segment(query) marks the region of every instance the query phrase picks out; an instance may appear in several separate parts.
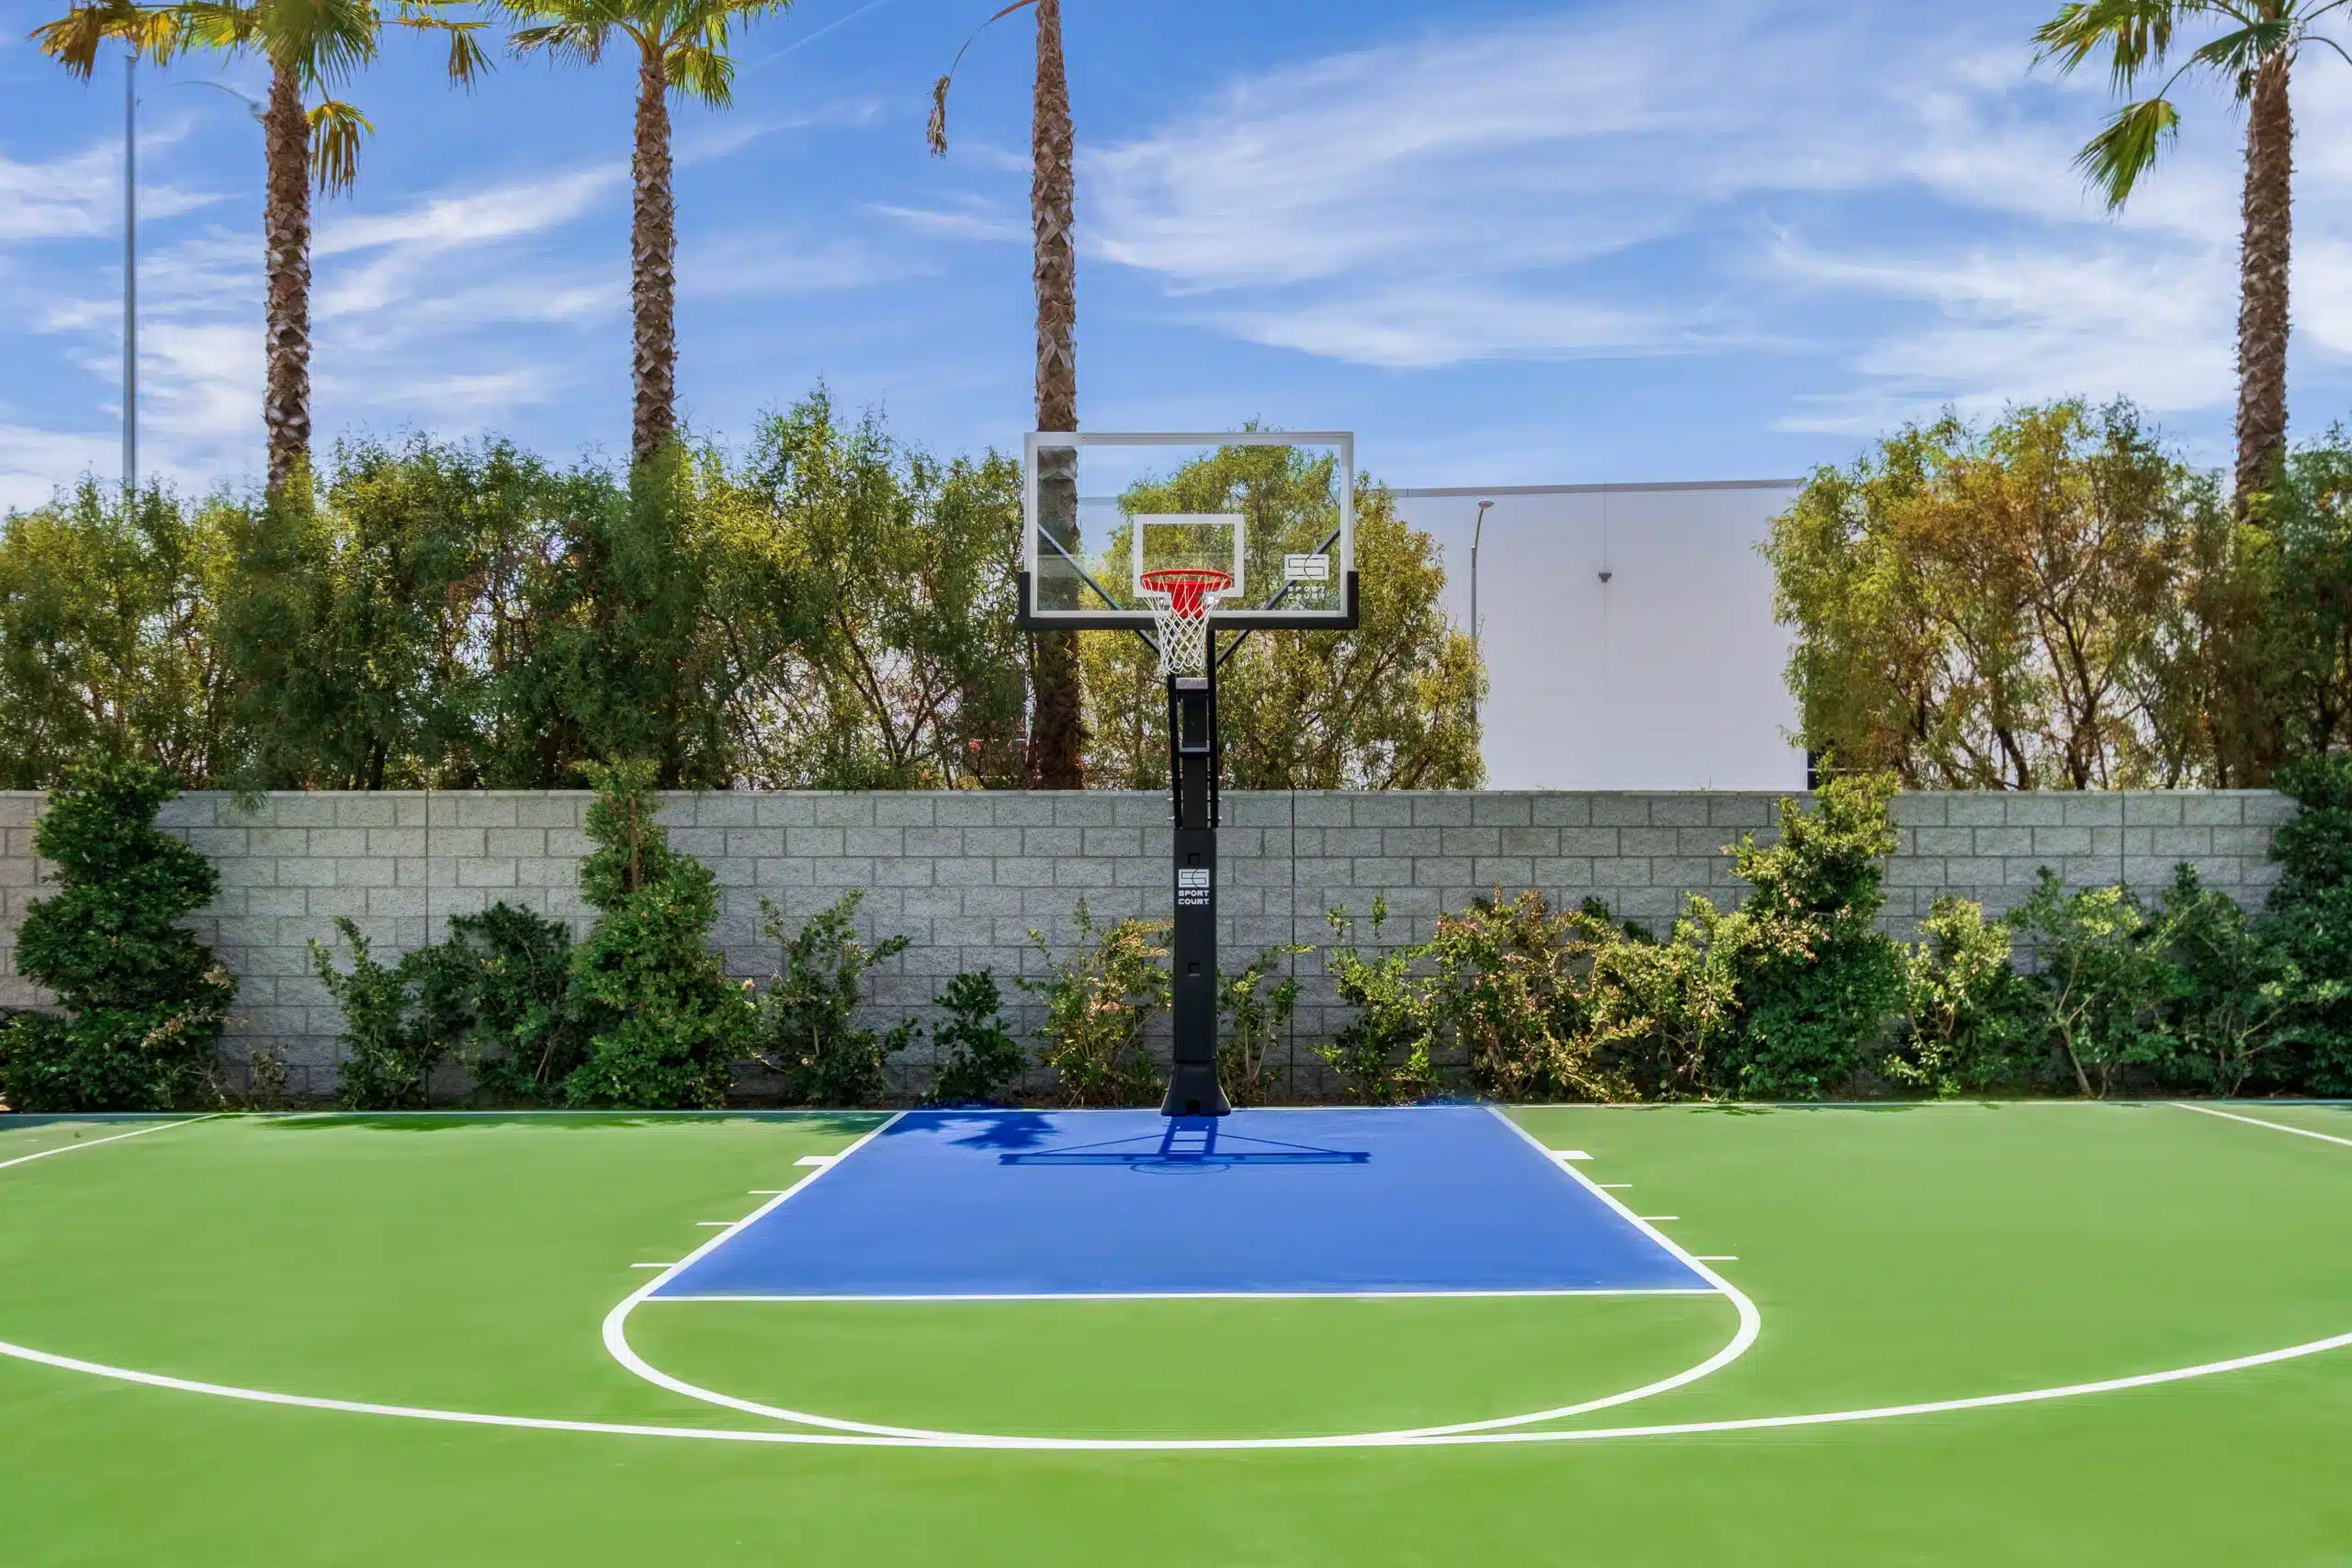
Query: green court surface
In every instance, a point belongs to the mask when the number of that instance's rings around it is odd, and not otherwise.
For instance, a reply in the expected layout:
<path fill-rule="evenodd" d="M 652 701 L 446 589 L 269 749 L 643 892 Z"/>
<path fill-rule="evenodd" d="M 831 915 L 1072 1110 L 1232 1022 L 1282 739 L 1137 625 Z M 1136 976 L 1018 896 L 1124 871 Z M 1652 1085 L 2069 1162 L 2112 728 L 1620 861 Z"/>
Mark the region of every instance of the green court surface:
<path fill-rule="evenodd" d="M 1732 1285 L 1752 1306 L 1752 1345 L 1735 1296 L 873 1303 L 622 1303 L 672 1264 L 875 1128 L 860 1115 L 287 1117 L 0 1125 L 0 1562 L 8 1564 L 2352 1564 L 2352 1110 L 2244 1103 L 2219 1116 L 2166 1105 L 1533 1109 L 1515 1120 Z M 1679 1386 L 1561 1419 L 1408 1439 L 1372 1437 L 1597 1402 L 1681 1376 Z M 646 1372 L 731 1400 L 935 1435 L 905 1439 L 781 1420 L 664 1387 Z M 1180 1447 L 1308 1438 L 1325 1446 Z"/>

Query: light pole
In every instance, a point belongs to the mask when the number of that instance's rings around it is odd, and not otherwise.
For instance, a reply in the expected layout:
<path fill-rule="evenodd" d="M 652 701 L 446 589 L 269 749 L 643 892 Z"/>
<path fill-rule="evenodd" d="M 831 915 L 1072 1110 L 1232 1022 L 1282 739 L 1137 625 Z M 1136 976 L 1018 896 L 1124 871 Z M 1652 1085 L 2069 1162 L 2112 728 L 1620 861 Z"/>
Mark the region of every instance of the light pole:
<path fill-rule="evenodd" d="M 137 217 L 136 199 L 136 49 L 126 52 L 125 92 L 125 215 L 123 355 L 124 396 L 123 400 L 122 465 L 126 506 L 135 501 L 138 483 L 137 444 L 137 323 L 136 273 Z"/>
<path fill-rule="evenodd" d="M 1470 615 L 1474 654 L 1480 651 L 1480 625 L 1478 608 L 1478 560 L 1484 517 L 1494 503 L 1488 500 L 1479 502 L 1474 525 L 1474 535 L 1470 554 Z"/>

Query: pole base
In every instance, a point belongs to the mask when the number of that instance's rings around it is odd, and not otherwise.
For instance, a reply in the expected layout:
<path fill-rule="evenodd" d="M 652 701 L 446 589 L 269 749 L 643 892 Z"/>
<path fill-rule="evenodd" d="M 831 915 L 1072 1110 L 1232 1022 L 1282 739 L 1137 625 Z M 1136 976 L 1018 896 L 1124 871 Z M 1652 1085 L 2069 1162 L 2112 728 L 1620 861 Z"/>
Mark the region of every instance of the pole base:
<path fill-rule="evenodd" d="M 1218 1080 L 1214 1063 L 1179 1064 L 1172 1067 L 1169 1089 L 1160 1112 L 1166 1117 L 1221 1117 L 1231 1113 L 1232 1107 Z"/>

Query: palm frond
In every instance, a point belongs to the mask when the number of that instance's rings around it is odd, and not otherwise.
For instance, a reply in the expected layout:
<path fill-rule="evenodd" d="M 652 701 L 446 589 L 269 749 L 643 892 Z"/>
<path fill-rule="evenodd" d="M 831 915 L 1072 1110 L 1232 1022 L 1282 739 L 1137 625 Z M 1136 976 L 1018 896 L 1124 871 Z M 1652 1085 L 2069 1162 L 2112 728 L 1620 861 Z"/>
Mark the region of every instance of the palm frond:
<path fill-rule="evenodd" d="M 356 181 L 358 152 L 365 137 L 373 131 L 372 123 L 352 105 L 331 99 L 321 102 L 306 113 L 311 137 L 311 156 L 316 183 L 320 190 L 330 194 L 350 190 Z"/>
<path fill-rule="evenodd" d="M 670 86 L 713 107 L 724 108 L 730 105 L 735 62 L 718 46 L 724 41 L 705 39 L 673 43 L 666 53 L 664 63 Z"/>
<path fill-rule="evenodd" d="M 57 60 L 65 69 L 86 80 L 92 75 L 99 50 L 109 39 L 122 41 L 132 52 L 154 60 L 168 59 L 179 45 L 179 29 L 173 13 L 165 6 L 141 5 L 132 0 L 92 0 L 73 6 L 66 16 L 35 29 L 29 36 L 42 52 Z"/>
<path fill-rule="evenodd" d="M 414 30 L 444 32 L 450 41 L 447 71 L 451 82 L 469 86 L 491 69 L 490 62 L 474 35 L 488 24 L 476 20 L 460 21 L 419 15 L 402 15 L 390 19 L 392 25 Z"/>
<path fill-rule="evenodd" d="M 2036 62 L 2055 61 L 2062 73 L 2071 73 L 2102 48 L 2108 51 L 2111 88 L 2118 93 L 2129 92 L 2143 73 L 2160 65 L 2171 46 L 2175 28 L 2183 13 L 2200 7 L 2201 0 L 2069 0 L 2052 19 L 2035 31 Z"/>
<path fill-rule="evenodd" d="M 2272 17 L 2259 20 L 2221 35 L 2192 52 L 2190 60 L 2231 77 L 2237 97 L 2243 101 L 2252 96 L 2254 75 L 2260 66 L 2281 50 L 2293 48 L 2300 39 L 2300 24 L 2295 18 Z"/>
<path fill-rule="evenodd" d="M 934 156 L 944 156 L 947 151 L 945 111 L 947 96 L 954 74 L 966 52 L 988 27 L 1018 10 L 1034 4 L 1035 0 L 1014 0 L 984 21 L 965 41 L 952 62 L 948 72 L 937 79 L 933 88 L 933 105 L 926 130 L 927 144 Z"/>
<path fill-rule="evenodd" d="M 2124 206 L 2139 176 L 2154 164 L 2161 149 L 2177 137 L 2178 113 L 2170 100 L 2157 97 L 2124 106 L 2076 156 L 2075 163 L 2090 183 L 2101 190 L 2111 211 Z"/>
<path fill-rule="evenodd" d="M 552 62 L 587 66 L 599 63 L 611 29 L 608 23 L 580 20 L 564 20 L 515 28 L 509 34 L 509 48 L 518 56 L 535 51 L 545 51 Z"/>

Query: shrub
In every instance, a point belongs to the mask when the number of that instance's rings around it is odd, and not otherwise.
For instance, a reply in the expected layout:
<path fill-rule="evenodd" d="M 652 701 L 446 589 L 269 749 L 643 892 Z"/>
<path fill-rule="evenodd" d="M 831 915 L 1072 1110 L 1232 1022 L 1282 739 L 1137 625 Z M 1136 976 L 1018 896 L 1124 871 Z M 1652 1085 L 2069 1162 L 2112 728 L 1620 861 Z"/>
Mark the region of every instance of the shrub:
<path fill-rule="evenodd" d="M 369 943 L 351 920 L 338 918 L 335 927 L 353 953 L 350 973 L 337 971 L 331 950 L 317 942 L 310 943 L 313 970 L 344 1015 L 337 1100 L 351 1109 L 398 1110 L 429 1106 L 431 1074 L 461 1047 L 474 1022 L 466 950 L 447 943 L 415 949 L 389 968 L 370 956 Z"/>
<path fill-rule="evenodd" d="M 1743 1021 L 1736 1062 L 1726 1063 L 1728 1086 L 1745 1098 L 1812 1100 L 1847 1085 L 1867 1058 L 1867 1049 L 1904 1006 L 1905 977 L 1902 953 L 1873 923 L 1883 905 L 1883 867 L 1899 841 L 1887 807 L 1895 787 L 1891 776 L 1834 778 L 1822 788 L 1810 813 L 1790 799 L 1780 802 L 1781 841 L 1763 847 L 1747 835 L 1733 849 L 1736 874 L 1752 887 L 1737 914 L 1714 934 L 1736 967 Z"/>
<path fill-rule="evenodd" d="M 570 986 L 573 945 L 567 926 L 533 910 L 500 903 L 478 913 L 451 917 L 447 942 L 469 982 L 472 1031 L 465 1055 L 479 1096 L 503 1100 L 541 1101 L 560 1097 L 565 1078 L 585 1056 L 588 1042 Z"/>
<path fill-rule="evenodd" d="M 1880 1059 L 1880 1071 L 1894 1085 L 1940 1097 L 1985 1092 L 2030 1076 L 2042 1038 L 2033 1027 L 2031 989 L 2011 963 L 2012 930 L 2005 920 L 1987 919 L 1981 903 L 1940 896 L 1919 928 L 1920 941 L 1905 953 L 1905 1028 L 1895 1047 Z"/>
<path fill-rule="evenodd" d="M 1600 1057 L 1642 1098 L 1678 1099 L 1713 1095 L 1722 1058 L 1736 1037 L 1739 1020 L 1736 976 L 1715 935 L 1726 919 L 1704 897 L 1693 895 L 1663 941 L 1634 927 L 1596 949 L 1587 1002 L 1589 1024 Z"/>
<path fill-rule="evenodd" d="M 2301 807 L 2298 816 L 2277 829 L 2270 852 L 2282 873 L 2255 929 L 2280 968 L 2274 980 L 2285 988 L 2289 1014 L 2277 1077 L 2303 1092 L 2327 1096 L 2352 1094 L 2352 758 L 2342 754 L 2304 761 L 2279 770 L 2276 783 Z"/>
<path fill-rule="evenodd" d="M 933 1089 L 933 1100 L 953 1105 L 992 1101 L 1019 1078 L 1025 1066 L 1025 1054 L 1002 1020 L 1002 994 L 991 970 L 985 968 L 955 976 L 935 1003 L 948 1017 L 933 1028 L 933 1040 L 942 1054 Z"/>
<path fill-rule="evenodd" d="M 1358 1103 L 1385 1104 L 1411 1100 L 1434 1089 L 1438 1081 L 1430 1059 L 1430 1025 L 1428 998 L 1411 971 L 1423 949 L 1406 946 L 1366 960 L 1351 941 L 1354 922 L 1337 907 L 1326 915 L 1336 938 L 1342 943 L 1325 955 L 1339 999 L 1358 1011 L 1331 1043 L 1315 1047 L 1315 1054 L 1339 1076 L 1344 1093 Z M 1385 897 L 1375 897 L 1370 913 L 1373 937 L 1377 940 L 1389 916 Z"/>
<path fill-rule="evenodd" d="M 2188 1087 L 2233 1097 L 2278 1055 L 2284 1032 L 2293 1021 L 2293 1003 L 2299 974 L 2278 951 L 2265 942 L 2240 906 L 2227 895 L 2203 887 L 2194 865 L 2182 862 L 2164 897 L 2158 940 L 2171 973 L 2162 1015 L 2172 1043 L 2170 1067 Z"/>
<path fill-rule="evenodd" d="M 1426 1016 L 1435 1040 L 1462 1051 L 1472 1084 L 1482 1093 L 1504 1099 L 1616 1100 L 1630 1096 L 1632 1085 L 1602 1066 L 1589 1008 L 1591 970 L 1599 950 L 1623 938 L 1604 915 L 1587 908 L 1556 912 L 1532 889 L 1513 899 L 1478 898 L 1461 913 L 1443 915 L 1423 953 L 1435 965 L 1426 989 Z"/>
<path fill-rule="evenodd" d="M 1283 960 L 1313 951 L 1306 944 L 1282 944 L 1264 949 L 1238 974 L 1218 974 L 1217 1009 L 1228 1026 L 1218 1046 L 1218 1076 L 1230 1099 L 1238 1105 L 1262 1104 L 1272 1096 L 1273 1082 L 1272 1051 L 1283 1038 L 1300 994 L 1296 976 L 1285 974 L 1268 989 L 1266 983 L 1283 968 Z"/>
<path fill-rule="evenodd" d="M 2031 951 L 2035 970 L 2031 979 L 2040 1021 L 2062 1054 L 2081 1096 L 2105 1098 L 2122 1071 L 2137 1066 L 2162 1066 L 2171 1043 L 2161 1026 L 2159 1005 L 2171 982 L 2157 926 L 2131 890 L 2114 886 L 2067 893 L 2055 873 L 2044 867 L 2033 893 L 2008 919 Z"/>
<path fill-rule="evenodd" d="M 858 936 L 854 919 L 864 891 L 852 889 L 786 938 L 785 913 L 763 899 L 763 932 L 782 944 L 781 964 L 772 987 L 761 1002 L 756 1061 L 783 1077 L 786 1097 L 804 1103 L 841 1106 L 872 1103 L 888 1093 L 887 1058 L 908 1046 L 919 1026 L 907 1019 L 884 1036 L 854 1022 L 869 968 L 903 952 L 910 940 L 901 934 L 867 947 Z"/>
<path fill-rule="evenodd" d="M 715 1107 L 725 1102 L 738 1053 L 752 1023 L 753 1007 L 745 990 L 727 978 L 707 940 L 717 916 L 716 880 L 707 865 L 672 849 L 654 818 L 654 764 L 639 760 L 587 768 L 598 794 L 587 815 L 587 832 L 597 847 L 581 868 L 582 893 L 600 913 L 593 931 L 572 953 L 571 996 L 589 1037 L 585 1057 L 565 1079 L 565 1100 L 579 1108 Z"/>
<path fill-rule="evenodd" d="M 218 1097 L 213 1064 L 236 983 L 177 921 L 213 900 L 219 876 L 205 856 L 154 828 L 156 811 L 177 792 L 163 769 L 126 760 L 103 759 L 73 767 L 35 829 L 34 849 L 59 867 L 61 892 L 31 903 L 17 934 L 19 972 L 53 992 L 66 1017 L 23 1013 L 0 1028 L 0 1092 L 19 1111 L 164 1110 Z"/>
<path fill-rule="evenodd" d="M 1046 1016 L 1037 1033 L 1044 1045 L 1043 1065 L 1055 1073 L 1061 1096 L 1071 1105 L 1126 1104 L 1156 1096 L 1160 1087 L 1159 1076 L 1143 1047 L 1143 1034 L 1153 1013 L 1167 1006 L 1170 996 L 1165 950 L 1154 942 L 1170 925 L 1127 918 L 1106 929 L 1097 926 L 1083 898 L 1073 912 L 1081 948 L 1066 963 L 1055 964 L 1043 934 L 1032 931 L 1030 939 L 1048 964 L 1045 978 L 1020 977 L 1015 983 L 1044 1001 Z"/>

